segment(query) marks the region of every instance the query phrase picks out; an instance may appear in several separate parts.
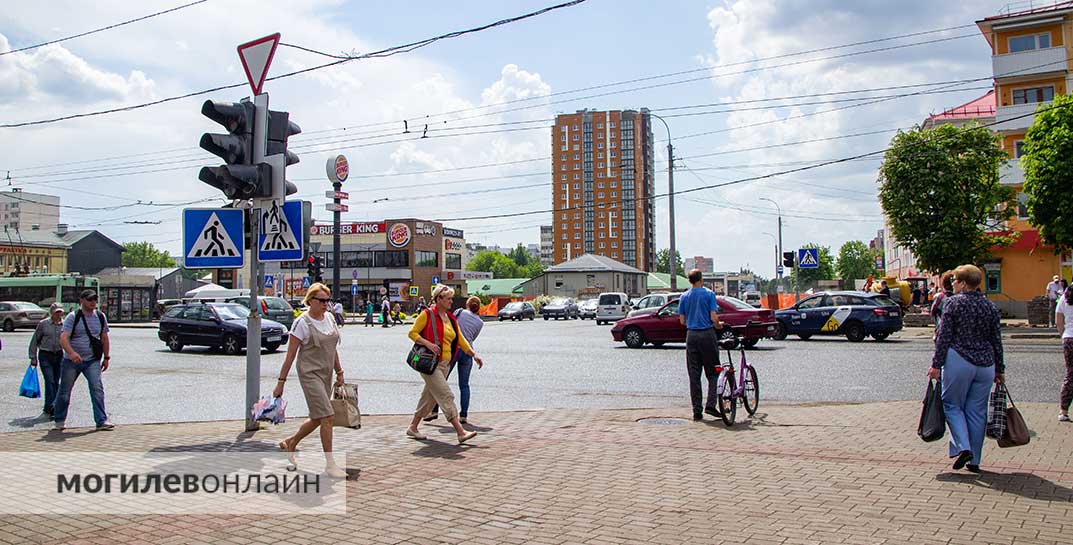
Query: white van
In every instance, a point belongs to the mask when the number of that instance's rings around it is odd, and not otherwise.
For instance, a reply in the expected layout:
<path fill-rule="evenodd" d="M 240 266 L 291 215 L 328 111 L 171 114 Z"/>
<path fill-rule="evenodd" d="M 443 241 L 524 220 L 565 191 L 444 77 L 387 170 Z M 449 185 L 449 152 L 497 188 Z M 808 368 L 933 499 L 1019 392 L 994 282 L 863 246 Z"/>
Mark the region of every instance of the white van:
<path fill-rule="evenodd" d="M 626 317 L 631 308 L 628 296 L 624 293 L 618 292 L 608 292 L 599 294 L 596 321 L 597 325 L 601 325 L 605 323 L 622 319 Z"/>
<path fill-rule="evenodd" d="M 204 289 L 202 290 L 193 290 L 187 293 L 183 298 L 183 302 L 227 302 L 227 300 L 242 297 L 249 298 L 250 294 L 250 289 Z"/>

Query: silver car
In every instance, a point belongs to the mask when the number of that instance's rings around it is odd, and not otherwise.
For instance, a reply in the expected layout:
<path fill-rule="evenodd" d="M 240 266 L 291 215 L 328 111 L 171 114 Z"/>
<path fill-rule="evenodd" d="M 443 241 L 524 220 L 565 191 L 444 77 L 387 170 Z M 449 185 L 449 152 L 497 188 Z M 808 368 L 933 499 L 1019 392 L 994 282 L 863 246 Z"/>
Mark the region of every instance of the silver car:
<path fill-rule="evenodd" d="M 0 302 L 0 322 L 4 331 L 8 332 L 13 331 L 17 328 L 35 328 L 40 321 L 47 317 L 47 311 L 34 303 L 24 302 Z"/>

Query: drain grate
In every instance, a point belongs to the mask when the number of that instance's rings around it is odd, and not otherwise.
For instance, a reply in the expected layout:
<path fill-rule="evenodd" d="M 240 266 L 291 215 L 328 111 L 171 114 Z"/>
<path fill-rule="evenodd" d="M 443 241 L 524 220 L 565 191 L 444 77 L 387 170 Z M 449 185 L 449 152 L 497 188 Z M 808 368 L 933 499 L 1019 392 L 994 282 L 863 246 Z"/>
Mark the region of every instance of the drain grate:
<path fill-rule="evenodd" d="M 685 425 L 689 424 L 689 420 L 681 418 L 650 417 L 649 417 L 638 419 L 637 422 L 643 424 L 676 426 Z"/>

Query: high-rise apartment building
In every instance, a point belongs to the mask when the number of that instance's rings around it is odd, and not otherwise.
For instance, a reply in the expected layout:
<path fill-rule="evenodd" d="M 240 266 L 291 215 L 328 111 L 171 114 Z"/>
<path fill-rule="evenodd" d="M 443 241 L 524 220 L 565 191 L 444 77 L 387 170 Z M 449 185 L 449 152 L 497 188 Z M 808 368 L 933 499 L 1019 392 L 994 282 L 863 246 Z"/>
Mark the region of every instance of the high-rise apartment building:
<path fill-rule="evenodd" d="M 709 257 L 700 256 L 696 256 L 691 258 L 685 258 L 683 263 L 684 267 L 684 272 L 687 273 L 694 268 L 698 269 L 703 273 L 710 273 L 714 272 L 714 259 Z"/>
<path fill-rule="evenodd" d="M 655 269 L 654 156 L 651 119 L 646 108 L 640 110 L 602 111 L 585 110 L 557 116 L 552 133 L 553 193 L 553 260 L 556 265 L 588 253 L 604 256 L 644 271 Z"/>
<path fill-rule="evenodd" d="M 19 189 L 13 189 L 9 192 L 0 192 L 0 224 L 9 230 L 22 232 L 39 231 L 53 232 L 57 229 L 60 217 L 60 200 L 58 196 L 30 193 L 25 192 Z"/>
<path fill-rule="evenodd" d="M 542 225 L 540 228 L 540 261 L 543 266 L 547 267 L 554 264 L 553 256 L 554 240 L 554 233 L 552 225 Z"/>

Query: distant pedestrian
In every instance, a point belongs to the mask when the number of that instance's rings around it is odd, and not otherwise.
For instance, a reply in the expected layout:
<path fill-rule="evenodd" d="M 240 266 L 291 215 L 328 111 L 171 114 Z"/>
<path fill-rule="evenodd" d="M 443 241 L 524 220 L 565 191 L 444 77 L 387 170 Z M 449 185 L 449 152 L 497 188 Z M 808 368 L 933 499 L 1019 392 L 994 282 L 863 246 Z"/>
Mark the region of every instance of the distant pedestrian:
<path fill-rule="evenodd" d="M 365 309 L 365 313 L 364 326 L 369 327 L 370 325 L 374 325 L 374 317 L 375 309 L 374 304 L 371 298 L 366 301 Z"/>
<path fill-rule="evenodd" d="M 945 298 L 954 295 L 953 286 L 953 271 L 946 271 L 941 276 L 940 282 L 942 291 L 937 293 L 931 306 L 930 313 L 935 323 L 937 329 L 942 316 L 942 306 Z"/>
<path fill-rule="evenodd" d="M 680 297 L 678 306 L 679 322 L 687 328 L 686 345 L 686 363 L 690 386 L 690 396 L 693 413 L 693 420 L 698 421 L 703 419 L 702 411 L 716 417 L 722 415 L 716 406 L 716 395 L 717 381 L 716 368 L 718 361 L 718 332 L 723 328 L 717 314 L 718 306 L 716 295 L 703 285 L 703 272 L 698 269 L 692 269 L 687 277 L 693 287 Z M 708 386 L 707 404 L 704 403 L 701 385 L 701 376 L 702 370 L 707 380 Z"/>
<path fill-rule="evenodd" d="M 390 303 L 387 296 L 383 296 L 381 304 L 381 311 L 382 327 L 389 327 L 390 325 L 389 312 L 390 314 Z"/>
<path fill-rule="evenodd" d="M 455 317 L 463 336 L 469 343 L 471 348 L 483 328 L 483 321 L 478 314 L 480 307 L 480 299 L 474 295 L 467 299 L 465 308 L 461 308 L 455 311 Z M 471 392 L 469 384 L 469 380 L 474 361 L 471 355 L 461 352 L 448 372 L 448 377 L 457 365 L 460 397 L 459 421 L 463 424 L 467 423 L 468 410 L 470 403 Z M 424 418 L 425 422 L 435 420 L 438 416 L 438 404 L 433 409 L 432 414 Z M 478 369 L 483 368 L 483 364 L 478 362 Z"/>
<path fill-rule="evenodd" d="M 935 283 L 931 281 L 928 285 L 929 288 L 926 295 L 925 301 L 925 305 L 929 306 L 936 296 L 938 291 Z"/>
<path fill-rule="evenodd" d="M 62 360 L 58 393 L 54 405 L 54 430 L 60 431 L 64 430 L 72 390 L 79 375 L 85 376 L 89 390 L 94 420 L 97 430 L 111 430 L 115 427 L 108 419 L 105 404 L 105 396 L 102 375 L 110 366 L 110 344 L 108 323 L 104 314 L 97 310 L 98 296 L 94 290 L 86 289 L 80 293 L 80 308 L 68 314 L 63 321 L 60 344 L 65 354 Z"/>
<path fill-rule="evenodd" d="M 62 304 L 52 303 L 49 310 L 49 316 L 38 323 L 29 343 L 29 357 L 31 366 L 40 368 L 44 381 L 44 408 L 41 416 L 51 419 L 54 412 L 54 405 L 58 390 L 61 373 L 61 362 L 63 358 L 63 351 L 60 341 L 64 317 Z"/>
<path fill-rule="evenodd" d="M 484 362 L 475 352 L 463 335 L 459 333 L 461 329 L 455 317 L 450 311 L 454 290 L 448 286 L 438 284 L 433 292 L 431 306 L 419 314 L 409 333 L 410 340 L 421 344 L 438 356 L 439 362 L 432 374 L 419 373 L 425 384 L 415 413 L 405 433 L 409 437 L 422 441 L 428 437 L 418 431 L 418 426 L 423 418 L 429 415 L 436 404 L 442 407 L 445 416 L 457 435 L 458 444 L 462 444 L 476 436 L 476 432 L 467 432 L 461 425 L 453 394 L 447 382 L 450 367 L 460 352 L 470 356 L 481 366 Z M 439 346 L 433 342 L 437 337 L 440 341 Z"/>
<path fill-rule="evenodd" d="M 880 294 L 889 297 L 891 296 L 891 292 L 890 288 L 886 283 L 885 281 L 882 281 L 882 287 L 879 291 Z M 901 304 L 901 301 L 898 301 L 899 305 Z"/>
<path fill-rule="evenodd" d="M 332 456 L 334 412 L 331 401 L 333 387 L 332 378 L 333 369 L 335 376 L 334 386 L 344 385 L 344 373 L 338 353 L 340 335 L 336 321 L 328 316 L 332 301 L 330 289 L 322 283 L 315 283 L 308 289 L 303 303 L 309 308 L 293 322 L 287 353 L 283 362 L 273 396 L 278 398 L 283 395 L 285 382 L 293 364 L 297 358 L 297 373 L 309 412 L 308 418 L 294 434 L 279 443 L 280 449 L 292 454 L 304 438 L 318 428 L 326 462 L 325 474 L 335 478 L 346 478 L 346 472 L 336 464 Z"/>
<path fill-rule="evenodd" d="M 1057 300 L 1062 293 L 1059 275 L 1054 275 L 1051 282 L 1047 284 L 1045 291 L 1049 302 L 1048 313 L 1048 326 L 1052 328 L 1055 324 L 1055 315 Z"/>
<path fill-rule="evenodd" d="M 417 305 L 415 312 L 416 313 L 427 308 L 428 305 L 424 296 L 420 296 Z"/>
<path fill-rule="evenodd" d="M 963 265 L 954 269 L 953 284 L 955 295 L 943 299 L 942 318 L 938 329 L 932 365 L 928 372 L 929 378 L 942 379 L 942 400 L 950 436 L 948 452 L 955 470 L 967 466 L 970 471 L 979 472 L 986 424 L 987 406 L 992 383 L 1004 384 L 1004 368 L 999 309 L 977 289 L 983 281 L 983 271 L 974 265 Z"/>
<path fill-rule="evenodd" d="M 332 314 L 338 326 L 341 327 L 345 324 L 345 318 L 344 309 L 342 303 L 336 300 L 332 308 Z"/>
<path fill-rule="evenodd" d="M 872 287 L 874 283 L 874 279 L 872 274 L 869 274 L 865 282 L 864 289 L 863 291 L 867 292 L 871 292 L 872 291 Z"/>
<path fill-rule="evenodd" d="M 404 323 L 401 317 L 401 306 L 397 301 L 392 308 L 392 325 L 400 324 Z"/>
<path fill-rule="evenodd" d="M 921 305 L 921 297 L 922 291 L 919 283 L 914 283 L 911 293 L 911 305 Z"/>
<path fill-rule="evenodd" d="M 1057 303 L 1056 318 L 1056 327 L 1062 331 L 1062 339 L 1066 373 L 1064 382 L 1060 392 L 1060 410 L 1059 421 L 1070 422 L 1069 411 L 1070 406 L 1073 401 L 1073 289 L 1068 287 Z"/>

